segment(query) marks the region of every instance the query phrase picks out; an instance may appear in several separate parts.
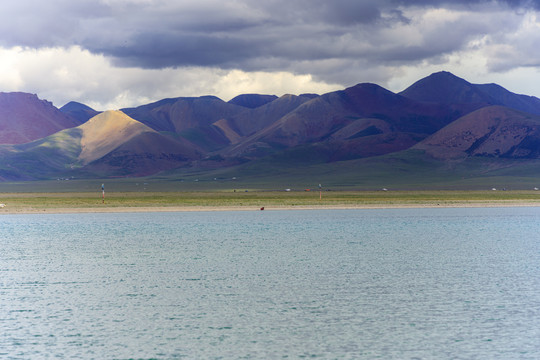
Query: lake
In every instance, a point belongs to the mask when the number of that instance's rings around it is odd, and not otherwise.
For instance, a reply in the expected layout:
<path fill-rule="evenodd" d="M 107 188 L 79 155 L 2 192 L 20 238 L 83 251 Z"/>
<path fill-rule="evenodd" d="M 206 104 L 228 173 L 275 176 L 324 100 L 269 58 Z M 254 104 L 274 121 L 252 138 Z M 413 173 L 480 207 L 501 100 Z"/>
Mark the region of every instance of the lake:
<path fill-rule="evenodd" d="M 28 215 L 0 215 L 0 358 L 19 359 L 75 358 L 142 359 L 275 359 L 279 358 L 374 359 L 540 359 L 540 208 L 444 208 L 428 209 L 235 211 L 203 212 Z"/>

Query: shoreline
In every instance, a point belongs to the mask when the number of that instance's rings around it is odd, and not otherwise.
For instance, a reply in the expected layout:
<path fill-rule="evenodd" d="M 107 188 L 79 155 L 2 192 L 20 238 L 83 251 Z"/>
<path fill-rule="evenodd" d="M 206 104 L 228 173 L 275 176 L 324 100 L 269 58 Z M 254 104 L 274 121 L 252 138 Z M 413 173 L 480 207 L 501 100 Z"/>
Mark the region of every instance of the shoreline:
<path fill-rule="evenodd" d="M 477 208 L 516 207 L 540 207 L 540 202 L 502 200 L 494 201 L 461 201 L 441 202 L 433 203 L 429 202 L 409 203 L 372 203 L 348 205 L 264 205 L 264 211 L 288 210 L 332 210 L 385 209 L 414 209 L 437 208 Z M 109 207 L 73 207 L 29 208 L 19 207 L 11 208 L 7 206 L 0 208 L 0 215 L 27 214 L 71 214 L 94 213 L 132 213 L 155 212 L 203 212 L 226 211 L 261 211 L 260 207 L 250 205 L 234 206 L 218 206 L 214 205 L 206 206 L 155 206 Z"/>

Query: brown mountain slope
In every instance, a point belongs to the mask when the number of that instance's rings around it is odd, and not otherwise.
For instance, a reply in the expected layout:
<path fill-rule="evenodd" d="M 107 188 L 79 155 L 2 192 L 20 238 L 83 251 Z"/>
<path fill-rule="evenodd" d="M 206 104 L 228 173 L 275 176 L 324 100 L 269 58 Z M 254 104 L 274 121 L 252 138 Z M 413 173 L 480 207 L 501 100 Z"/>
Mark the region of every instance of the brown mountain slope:
<path fill-rule="evenodd" d="M 478 110 L 458 119 L 418 144 L 414 148 L 426 150 L 426 152 L 436 158 L 441 159 L 463 158 L 469 156 L 509 157 L 518 158 L 540 158 L 540 116 L 530 114 L 500 106 L 490 106 Z"/>
<path fill-rule="evenodd" d="M 85 167 L 84 171 L 100 171 L 110 173 L 115 173 L 135 175 L 146 175 L 155 173 L 162 170 L 169 169 L 199 158 L 199 154 L 192 144 L 178 141 L 160 134 L 147 126 L 131 118 L 120 111 L 108 111 L 94 117 L 84 124 L 78 127 L 81 132 L 81 152 L 77 161 Z"/>
<path fill-rule="evenodd" d="M 223 117 L 209 125 L 204 125 L 206 121 L 200 121 L 198 126 L 184 129 L 178 132 L 181 137 L 195 144 L 205 150 L 211 152 L 218 151 L 232 144 L 236 144 L 244 139 L 246 135 L 250 135 L 270 125 L 314 96 L 306 95 L 296 96 L 292 95 L 286 95 L 254 109 L 244 108 L 239 114 Z"/>
<path fill-rule="evenodd" d="M 59 110 L 64 113 L 78 120 L 81 124 L 87 121 L 93 117 L 99 114 L 100 112 L 95 110 L 84 104 L 79 103 L 74 101 L 71 101 L 60 108 Z"/>
<path fill-rule="evenodd" d="M 176 140 L 155 131 L 119 111 L 107 111 L 96 116 L 80 126 L 60 131 L 47 137 L 27 143 L 16 145 L 0 145 L 0 178 L 13 180 L 20 179 L 47 179 L 60 177 L 133 176 L 147 175 L 184 165 L 201 157 L 196 148 L 189 142 Z"/>
<path fill-rule="evenodd" d="M 466 103 L 477 104 L 479 107 L 493 104 L 494 99 L 471 83 L 448 72 L 442 71 L 430 75 L 416 82 L 400 93 L 402 96 L 419 101 L 438 103 Z"/>
<path fill-rule="evenodd" d="M 234 144 L 238 142 L 242 139 L 242 137 L 238 132 L 231 128 L 230 123 L 225 119 L 221 119 L 214 123 L 213 126 L 218 128 L 220 130 L 230 143 Z"/>
<path fill-rule="evenodd" d="M 142 176 L 149 175 L 188 164 L 192 161 L 200 158 L 199 153 L 190 146 L 155 132 L 144 132 L 133 137 L 105 155 L 89 164 L 84 169 L 85 172 L 90 172 L 118 176 Z"/>
<path fill-rule="evenodd" d="M 107 111 L 94 117 L 78 128 L 82 131 L 81 146 L 81 152 L 79 156 L 79 161 L 83 164 L 87 164 L 104 156 L 122 144 L 143 133 L 148 132 L 156 132 L 145 125 L 131 118 L 120 111 Z"/>
<path fill-rule="evenodd" d="M 246 110 L 246 108 L 241 106 L 227 103 L 216 97 L 212 96 L 205 96 L 194 98 L 181 98 L 165 99 L 154 103 L 132 108 L 122 109 L 123 112 L 134 119 L 139 121 L 155 130 L 179 133 L 184 130 L 192 128 L 208 126 L 217 121 L 234 115 Z"/>
<path fill-rule="evenodd" d="M 80 122 L 69 116 L 61 112 L 49 102 L 39 99 L 36 95 L 18 92 L 12 93 L 6 93 L 0 92 L 0 144 L 19 144 L 24 143 L 45 137 L 59 131 L 80 125 Z"/>
<path fill-rule="evenodd" d="M 261 106 L 252 110 L 245 111 L 228 119 L 227 120 L 231 128 L 236 129 L 236 132 L 244 136 L 248 136 L 265 128 L 313 98 L 308 96 L 297 96 L 288 94 L 280 97 L 271 102 Z"/>
<path fill-rule="evenodd" d="M 511 92 L 496 84 L 473 84 L 448 72 L 442 71 L 430 75 L 418 81 L 399 94 L 414 100 L 418 101 L 438 103 L 469 105 L 470 110 L 472 111 L 482 107 L 493 105 L 499 105 L 534 114 L 540 115 L 540 99 L 530 96 L 516 94 Z"/>
<path fill-rule="evenodd" d="M 241 106 L 252 109 L 262 106 L 273 101 L 279 97 L 273 95 L 249 94 L 241 94 L 231 99 L 228 103 Z"/>
<path fill-rule="evenodd" d="M 387 150 L 397 151 L 410 146 L 464 114 L 461 109 L 445 105 L 419 103 L 391 92 L 375 84 L 359 84 L 351 88 L 326 94 L 307 101 L 266 128 L 225 151 L 225 155 L 234 156 L 257 157 L 273 151 L 310 143 L 315 143 L 328 140 L 345 140 L 367 136 L 393 133 L 416 134 L 412 136 L 377 136 L 384 144 L 378 148 Z M 366 139 L 352 141 L 360 146 Z M 377 140 L 372 138 L 367 142 L 372 146 Z M 390 143 L 396 141 L 395 145 Z"/>

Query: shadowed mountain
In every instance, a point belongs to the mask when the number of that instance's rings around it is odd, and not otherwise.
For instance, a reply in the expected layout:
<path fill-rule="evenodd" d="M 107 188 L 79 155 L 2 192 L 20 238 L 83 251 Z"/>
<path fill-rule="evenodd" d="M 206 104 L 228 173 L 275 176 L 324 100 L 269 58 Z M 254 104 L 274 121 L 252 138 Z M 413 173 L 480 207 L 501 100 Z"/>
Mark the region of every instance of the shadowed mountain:
<path fill-rule="evenodd" d="M 243 94 L 235 97 L 228 102 L 228 103 L 241 106 L 252 109 L 256 108 L 271 102 L 278 98 L 277 96 L 273 95 L 248 94 Z"/>
<path fill-rule="evenodd" d="M 84 167 L 85 172 L 95 172 L 107 174 L 128 175 L 134 175 L 138 176 L 151 174 L 187 163 L 200 157 L 194 146 L 186 142 L 181 142 L 160 134 L 154 130 L 119 111 L 108 111 L 91 119 L 79 127 L 82 134 L 81 142 L 81 151 L 78 157 L 77 162 Z"/>
<path fill-rule="evenodd" d="M 306 102 L 313 98 L 309 96 L 297 96 L 288 94 L 280 97 L 273 101 L 257 108 L 243 112 L 228 119 L 226 119 L 231 129 L 234 129 L 240 136 L 249 136 L 271 125 Z"/>
<path fill-rule="evenodd" d="M 227 118 L 222 118 L 208 126 L 199 126 L 181 131 L 179 135 L 207 151 L 218 151 L 232 144 L 238 143 L 248 135 L 251 135 L 274 123 L 282 117 L 295 109 L 300 105 L 310 99 L 310 97 L 289 95 L 285 95 L 271 102 L 253 109 L 246 109 L 238 114 Z"/>
<path fill-rule="evenodd" d="M 118 111 L 104 112 L 79 125 L 93 110 L 80 103 L 69 103 L 59 111 L 49 103 L 29 94 L 0 94 L 0 136 L 13 140 L 15 136 L 44 128 L 54 132 L 45 137 L 21 144 L 0 145 L 0 180 L 49 179 L 55 177 L 92 177 L 127 176 L 183 174 L 212 174 L 211 180 L 227 173 L 230 178 L 249 176 L 277 179 L 279 174 L 288 174 L 302 180 L 314 174 L 326 174 L 324 179 L 349 178 L 351 184 L 370 176 L 375 180 L 407 174 L 407 183 L 434 181 L 465 181 L 472 176 L 511 176 L 512 168 L 527 176 L 540 175 L 540 99 L 512 93 L 495 84 L 475 85 L 446 72 L 439 72 L 419 81 L 398 95 L 375 84 L 365 83 L 319 96 L 314 94 L 286 95 L 279 98 L 250 94 L 240 96 L 228 103 L 212 96 L 166 99 L 154 103 L 124 110 L 133 117 Z"/>
<path fill-rule="evenodd" d="M 78 127 L 81 133 L 80 146 L 81 144 L 81 151 L 78 157 L 78 161 L 81 165 L 85 165 L 102 157 L 134 138 L 145 133 L 156 133 L 145 125 L 131 118 L 119 111 L 108 111 L 91 119 L 84 124 Z"/>
<path fill-rule="evenodd" d="M 40 100 L 36 95 L 26 93 L 17 92 L 13 93 L 0 93 L 0 144 L 19 144 L 42 138 L 62 130 L 80 125 L 79 121 L 61 112 L 49 102 L 44 100 Z"/>
<path fill-rule="evenodd" d="M 213 124 L 185 129 L 176 134 L 172 134 L 172 137 L 176 139 L 183 139 L 190 142 L 207 152 L 215 151 L 223 148 L 227 146 L 231 143 L 231 139 L 235 139 L 239 135 L 237 134 L 227 126 L 226 120 L 222 119 Z M 171 135 L 169 132 L 165 134 Z"/>
<path fill-rule="evenodd" d="M 305 102 L 266 128 L 225 151 L 225 155 L 255 158 L 296 146 L 331 141 L 333 144 L 327 144 L 333 153 L 332 159 L 338 159 L 339 152 L 348 157 L 364 154 L 378 155 L 392 151 L 397 151 L 411 146 L 467 112 L 459 108 L 446 105 L 421 103 L 393 93 L 375 84 L 359 84 L 345 90 L 328 93 Z"/>
<path fill-rule="evenodd" d="M 83 123 L 87 121 L 91 118 L 99 114 L 100 112 L 93 109 L 86 105 L 77 102 L 71 101 L 59 109 L 62 112 L 76 119 L 81 123 Z"/>
<path fill-rule="evenodd" d="M 536 97 L 516 94 L 511 92 L 496 84 L 483 84 L 479 85 L 476 85 L 476 87 L 493 98 L 495 105 L 501 105 L 518 110 L 533 114 L 540 115 L 540 99 Z"/>
<path fill-rule="evenodd" d="M 146 175 L 186 164 L 201 157 L 193 145 L 177 141 L 161 134 L 119 111 L 107 111 L 96 116 L 81 126 L 61 131 L 45 138 L 25 144 L 0 146 L 0 177 L 6 179 L 45 178 L 61 176 L 62 177 L 83 175 L 88 177 L 99 176 L 139 176 Z M 17 164 L 16 168 L 11 164 Z"/>
<path fill-rule="evenodd" d="M 489 95 L 481 91 L 474 85 L 448 72 L 443 71 L 432 74 L 416 82 L 399 94 L 413 100 L 426 102 L 451 104 L 452 103 L 466 103 L 479 104 L 479 106 L 491 104 L 493 100 Z"/>
<path fill-rule="evenodd" d="M 453 122 L 428 138 L 418 144 L 413 148 L 424 150 L 430 155 L 438 159 L 444 160 L 465 158 L 471 156 L 495 157 L 520 159 L 525 158 L 540 158 L 540 116 L 526 113 L 500 106 L 489 106 L 471 113 Z"/>
<path fill-rule="evenodd" d="M 431 75 L 418 81 L 399 94 L 403 96 L 418 101 L 448 104 L 469 104 L 471 111 L 485 106 L 494 105 L 500 105 L 534 114 L 540 115 L 540 99 L 530 96 L 516 94 L 511 92 L 496 84 L 481 84 L 483 85 L 472 84 L 448 72 L 443 71 Z"/>
<path fill-rule="evenodd" d="M 166 99 L 153 103 L 133 108 L 128 108 L 121 110 L 128 115 L 157 131 L 179 133 L 184 130 L 192 128 L 208 126 L 217 121 L 237 114 L 247 109 L 244 107 L 225 102 L 218 98 L 213 96 L 202 96 L 204 97 L 190 98 L 185 97 L 181 98 Z"/>
<path fill-rule="evenodd" d="M 100 174 L 100 176 L 142 176 L 154 174 L 164 170 L 170 169 L 190 164 L 191 162 L 200 158 L 200 154 L 190 146 L 155 132 L 144 132 L 138 136 L 133 137 L 110 152 L 101 158 L 90 163 L 83 170 L 87 173 Z"/>
<path fill-rule="evenodd" d="M 245 136 L 256 132 L 270 125 L 314 96 L 309 95 L 303 96 L 286 95 L 279 98 L 263 95 L 241 95 L 236 102 L 254 102 L 259 101 L 262 105 L 252 108 L 224 102 L 218 98 L 209 96 L 194 98 L 182 98 L 168 99 L 135 108 L 124 110 L 127 114 L 156 130 L 166 133 L 173 134 L 177 138 L 184 138 L 203 149 L 207 151 L 216 151 L 239 141 Z M 267 103 L 262 104 L 263 100 Z"/>

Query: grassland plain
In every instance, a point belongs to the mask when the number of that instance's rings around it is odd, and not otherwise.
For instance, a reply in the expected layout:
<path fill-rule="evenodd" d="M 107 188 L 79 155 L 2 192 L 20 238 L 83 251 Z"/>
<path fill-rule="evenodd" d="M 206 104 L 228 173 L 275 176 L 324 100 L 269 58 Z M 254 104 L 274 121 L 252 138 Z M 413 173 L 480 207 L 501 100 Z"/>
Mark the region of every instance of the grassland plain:
<path fill-rule="evenodd" d="M 109 192 L 104 201 L 100 192 L 68 192 L 46 193 L 36 192 L 0 193 L 0 203 L 7 205 L 0 209 L 0 214 L 19 213 L 49 213 L 94 212 L 162 211 L 245 210 L 258 210 L 263 207 L 267 210 L 278 209 L 326 209 L 416 207 L 461 207 L 484 206 L 540 206 L 540 191 L 534 191 L 347 191 L 289 191 L 248 191 L 222 190 L 221 191 L 151 192 Z"/>

